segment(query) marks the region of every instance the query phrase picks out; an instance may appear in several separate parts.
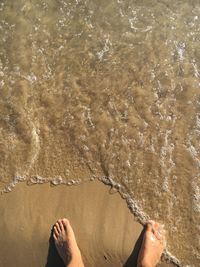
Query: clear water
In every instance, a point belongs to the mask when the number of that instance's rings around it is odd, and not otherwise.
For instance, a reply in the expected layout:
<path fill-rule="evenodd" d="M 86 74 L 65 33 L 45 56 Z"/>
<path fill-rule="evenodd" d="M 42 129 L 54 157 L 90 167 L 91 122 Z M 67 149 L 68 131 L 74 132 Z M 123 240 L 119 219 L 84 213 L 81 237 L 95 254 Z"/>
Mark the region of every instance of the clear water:
<path fill-rule="evenodd" d="M 143 224 L 148 217 L 165 223 L 168 233 L 168 250 L 171 254 L 167 254 L 171 261 L 177 261 L 172 256 L 176 257 L 180 266 L 198 267 L 200 262 L 200 179 L 199 175 L 200 157 L 200 52 L 199 44 L 200 36 L 200 1 L 184 0 L 168 0 L 156 1 L 150 0 L 132 1 L 78 0 L 74 1 L 52 0 L 17 1 L 1 0 L 0 5 L 0 128 L 0 187 L 3 192 L 11 191 L 17 183 L 24 181 L 28 184 L 50 182 L 54 184 L 77 184 L 87 180 L 100 179 L 105 183 L 110 184 L 126 198 L 129 206 Z"/>

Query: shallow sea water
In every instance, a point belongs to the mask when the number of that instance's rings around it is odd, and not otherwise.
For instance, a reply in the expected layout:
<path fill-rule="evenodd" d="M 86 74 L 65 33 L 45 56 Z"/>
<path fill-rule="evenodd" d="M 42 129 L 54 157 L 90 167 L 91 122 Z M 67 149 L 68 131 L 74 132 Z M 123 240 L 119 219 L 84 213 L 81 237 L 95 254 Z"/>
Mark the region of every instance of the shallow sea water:
<path fill-rule="evenodd" d="M 99 179 L 112 186 L 113 191 L 119 191 L 141 223 L 145 223 L 149 217 L 164 223 L 168 233 L 168 252 L 165 257 L 181 266 L 198 267 L 200 262 L 200 174 L 200 46 L 200 1 L 184 0 L 167 0 L 157 1 L 149 0 L 133 1 L 78 0 L 74 1 L 54 0 L 43 0 L 22 1 L 2 0 L 0 4 L 0 186 L 2 193 L 12 191 L 19 181 L 29 184 L 49 182 L 55 185 L 62 184 L 71 185 L 90 180 Z"/>

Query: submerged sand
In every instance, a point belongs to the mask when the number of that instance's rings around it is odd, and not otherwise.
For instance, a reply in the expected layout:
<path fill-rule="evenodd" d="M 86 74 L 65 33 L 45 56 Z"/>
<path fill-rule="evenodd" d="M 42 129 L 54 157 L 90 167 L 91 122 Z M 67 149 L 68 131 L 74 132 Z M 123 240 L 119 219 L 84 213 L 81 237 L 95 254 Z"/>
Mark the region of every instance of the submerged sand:
<path fill-rule="evenodd" d="M 118 193 L 110 194 L 110 188 L 98 181 L 94 181 L 75 186 L 63 186 L 51 187 L 47 184 L 30 186 L 23 184 L 19 184 L 11 193 L 2 195 L 0 199 L 0 230 L 1 234 L 0 247 L 0 267 L 15 267 L 26 266 L 33 267 L 38 266 L 55 267 L 55 262 L 57 267 L 62 266 L 58 260 L 53 243 L 49 241 L 52 225 L 60 218 L 67 217 L 70 221 L 74 229 L 79 246 L 81 250 L 86 267 L 116 267 L 124 266 L 130 256 L 143 229 L 130 212 L 124 200 L 120 197 Z M 167 267 L 174 266 L 163 262 L 158 266 Z M 133 259 L 133 264 L 127 266 L 136 266 Z"/>

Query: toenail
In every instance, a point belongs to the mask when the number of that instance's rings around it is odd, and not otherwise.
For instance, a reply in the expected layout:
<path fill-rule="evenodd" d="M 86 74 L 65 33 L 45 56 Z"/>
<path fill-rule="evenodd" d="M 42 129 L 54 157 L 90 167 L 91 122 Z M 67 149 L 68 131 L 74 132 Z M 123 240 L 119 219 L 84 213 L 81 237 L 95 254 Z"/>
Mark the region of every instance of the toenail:
<path fill-rule="evenodd" d="M 154 220 L 150 220 L 146 223 L 149 224 L 151 224 L 152 226 L 156 223 L 155 222 Z"/>

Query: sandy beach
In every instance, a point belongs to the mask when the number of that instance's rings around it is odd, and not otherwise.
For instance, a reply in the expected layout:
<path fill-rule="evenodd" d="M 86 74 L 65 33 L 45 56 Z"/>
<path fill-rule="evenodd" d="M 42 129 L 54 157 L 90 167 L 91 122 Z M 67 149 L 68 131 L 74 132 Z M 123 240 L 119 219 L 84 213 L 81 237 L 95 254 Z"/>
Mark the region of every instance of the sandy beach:
<path fill-rule="evenodd" d="M 167 233 L 167 256 L 180 267 L 200 267 L 200 173 L 200 52 L 199 45 L 200 1 L 156 0 L 131 1 L 79 0 L 0 0 L 0 189 L 3 193 L 0 197 L 0 267 L 60 267 L 59 259 L 50 235 L 52 227 L 58 219 L 66 217 L 70 220 L 76 235 L 86 267 L 136 267 L 136 263 L 128 261 L 131 254 L 136 258 L 139 239 L 145 223 L 150 218 L 165 225 Z M 171 265 L 160 263 L 162 267 Z"/>
<path fill-rule="evenodd" d="M 75 186 L 62 186 L 52 187 L 48 184 L 29 186 L 20 183 L 11 193 L 1 195 L 0 206 L 0 214 L 1 218 L 0 225 L 1 238 L 0 245 L 0 267 L 15 267 L 26 266 L 33 267 L 38 266 L 55 267 L 55 262 L 57 266 L 63 266 L 57 254 L 52 240 L 49 241 L 52 225 L 60 218 L 67 217 L 70 221 L 74 229 L 78 243 L 82 253 L 86 267 L 105 267 L 136 266 L 133 260 L 130 265 L 125 265 L 133 250 L 143 228 L 135 219 L 128 209 L 124 200 L 120 197 L 118 193 L 110 194 L 110 188 L 98 181 L 94 181 Z M 158 266 L 163 267 L 174 266 L 163 262 Z"/>

